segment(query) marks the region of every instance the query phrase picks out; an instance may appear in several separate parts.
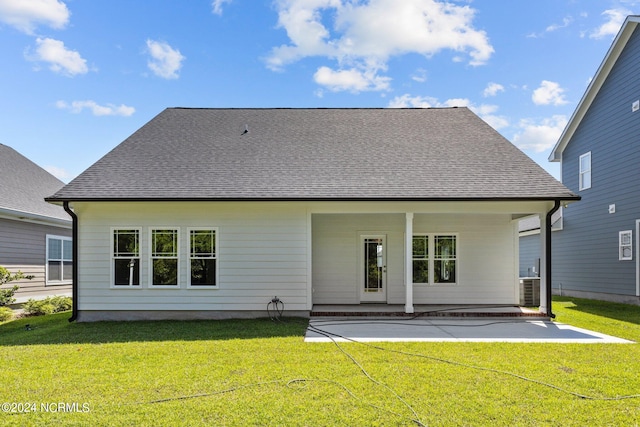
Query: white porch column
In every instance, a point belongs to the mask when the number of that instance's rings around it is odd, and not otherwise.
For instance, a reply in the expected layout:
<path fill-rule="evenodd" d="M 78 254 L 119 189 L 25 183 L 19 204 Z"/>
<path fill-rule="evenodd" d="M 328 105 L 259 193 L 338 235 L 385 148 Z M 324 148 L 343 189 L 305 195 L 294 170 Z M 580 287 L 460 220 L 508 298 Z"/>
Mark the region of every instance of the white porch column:
<path fill-rule="evenodd" d="M 413 237 L 413 222 L 414 214 L 409 212 L 406 213 L 405 238 L 405 290 L 406 294 L 405 313 L 414 313 L 413 300 L 413 266 L 412 257 L 413 245 L 412 241 Z"/>
<path fill-rule="evenodd" d="M 547 258 L 547 251 L 549 250 L 547 247 L 546 230 L 547 226 L 546 221 L 546 214 L 542 213 L 539 214 L 540 222 L 540 269 L 539 273 L 540 281 L 540 305 L 539 310 L 543 313 L 548 313 L 547 300 L 547 288 L 546 284 L 547 270 L 548 267 L 546 262 Z"/>

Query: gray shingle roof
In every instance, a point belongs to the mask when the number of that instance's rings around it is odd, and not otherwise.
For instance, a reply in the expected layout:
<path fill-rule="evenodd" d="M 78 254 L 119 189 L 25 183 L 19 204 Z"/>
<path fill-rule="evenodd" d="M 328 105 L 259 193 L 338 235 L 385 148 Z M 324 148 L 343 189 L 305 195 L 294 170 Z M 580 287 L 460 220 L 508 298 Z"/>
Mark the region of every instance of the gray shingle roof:
<path fill-rule="evenodd" d="M 577 197 L 467 108 L 421 109 L 197 109 L 169 108 L 161 113 L 53 196 L 49 200 L 112 200 L 116 199 L 211 200 L 293 199 L 314 200 L 402 199 L 413 200 L 458 199 L 569 199 Z"/>
<path fill-rule="evenodd" d="M 64 183 L 10 147 L 0 144 L 0 209 L 8 210 L 23 213 L 27 216 L 34 215 L 65 220 L 71 222 L 70 216 L 59 206 L 55 206 L 45 202 L 44 198 L 59 190 L 63 187 Z"/>

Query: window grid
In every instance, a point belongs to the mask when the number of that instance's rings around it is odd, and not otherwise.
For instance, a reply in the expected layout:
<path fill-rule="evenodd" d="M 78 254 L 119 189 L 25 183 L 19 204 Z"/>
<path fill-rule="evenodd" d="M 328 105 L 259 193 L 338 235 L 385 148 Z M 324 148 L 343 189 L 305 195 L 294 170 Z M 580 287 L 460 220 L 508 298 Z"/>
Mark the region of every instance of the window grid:
<path fill-rule="evenodd" d="M 417 234 L 413 236 L 413 252 L 412 256 L 413 264 L 413 282 L 417 284 L 455 284 L 457 279 L 456 277 L 457 269 L 457 236 L 445 234 Z"/>
<path fill-rule="evenodd" d="M 178 254 L 178 231 L 175 229 L 159 229 L 152 231 L 152 257 L 157 258 L 176 258 Z"/>

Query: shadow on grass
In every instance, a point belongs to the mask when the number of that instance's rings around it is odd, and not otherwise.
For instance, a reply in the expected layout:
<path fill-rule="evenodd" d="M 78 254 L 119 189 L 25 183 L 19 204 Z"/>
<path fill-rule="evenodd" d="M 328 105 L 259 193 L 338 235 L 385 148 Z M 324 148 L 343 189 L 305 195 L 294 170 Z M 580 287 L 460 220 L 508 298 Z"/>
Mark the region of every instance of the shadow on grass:
<path fill-rule="evenodd" d="M 167 321 L 103 322 L 79 323 L 69 323 L 70 312 L 44 316 L 23 318 L 0 325 L 0 346 L 81 343 L 103 343 L 126 342 L 222 340 L 285 337 L 304 337 L 309 319 L 297 318 L 283 318 L 281 322 L 267 319 Z"/>
<path fill-rule="evenodd" d="M 553 296 L 553 302 L 568 302 L 574 304 L 565 306 L 566 310 L 573 310 L 613 319 L 638 325 L 640 325 L 640 306 L 610 302 L 595 300 L 567 297 Z"/>

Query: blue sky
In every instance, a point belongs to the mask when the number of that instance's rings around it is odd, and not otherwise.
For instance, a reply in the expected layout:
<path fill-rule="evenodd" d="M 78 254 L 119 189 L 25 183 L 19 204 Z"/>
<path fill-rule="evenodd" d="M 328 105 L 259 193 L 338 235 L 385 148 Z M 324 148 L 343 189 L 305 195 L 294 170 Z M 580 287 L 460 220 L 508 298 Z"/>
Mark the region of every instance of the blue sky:
<path fill-rule="evenodd" d="M 547 162 L 548 154 L 562 131 L 627 15 L 640 12 L 640 0 L 538 0 L 534 1 L 456 0 L 191 0 L 0 0 L 0 142 L 12 147 L 67 183 L 167 107 L 418 107 L 467 106 L 556 177 L 560 177 L 558 165 Z"/>

